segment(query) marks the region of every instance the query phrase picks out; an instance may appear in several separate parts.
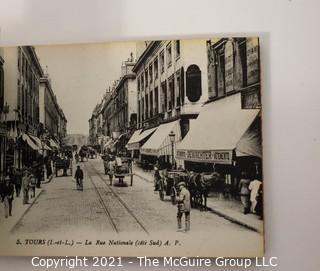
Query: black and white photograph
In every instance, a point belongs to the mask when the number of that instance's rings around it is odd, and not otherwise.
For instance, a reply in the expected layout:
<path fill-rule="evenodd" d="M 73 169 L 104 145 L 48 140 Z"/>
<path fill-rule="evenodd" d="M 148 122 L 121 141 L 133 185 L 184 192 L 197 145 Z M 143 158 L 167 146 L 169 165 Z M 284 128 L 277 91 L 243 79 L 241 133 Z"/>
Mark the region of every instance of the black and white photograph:
<path fill-rule="evenodd" d="M 264 91 L 261 87 L 261 61 L 259 37 L 243 36 L 220 36 L 197 39 L 147 40 L 84 44 L 1 47 L 0 52 L 0 173 L 0 254 L 18 256 L 86 255 L 123 256 L 207 256 L 246 257 L 263 256 L 264 250 L 262 124 L 263 120 L 261 98 Z"/>

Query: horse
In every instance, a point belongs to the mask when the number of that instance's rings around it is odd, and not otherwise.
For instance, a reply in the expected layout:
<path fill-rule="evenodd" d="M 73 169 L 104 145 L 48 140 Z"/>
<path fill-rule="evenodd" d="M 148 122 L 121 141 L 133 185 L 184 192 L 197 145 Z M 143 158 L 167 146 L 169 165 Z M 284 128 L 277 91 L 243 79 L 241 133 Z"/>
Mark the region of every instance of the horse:
<path fill-rule="evenodd" d="M 220 174 L 216 172 L 214 172 L 209 174 L 201 173 L 191 173 L 191 174 L 188 179 L 187 186 L 188 189 L 190 193 L 191 203 L 191 207 L 195 208 L 199 207 L 200 211 L 204 211 L 208 209 L 207 206 L 207 198 L 209 193 L 212 188 L 220 179 Z"/>
<path fill-rule="evenodd" d="M 191 207 L 194 208 L 198 207 L 199 203 L 198 191 L 196 179 L 198 175 L 198 174 L 191 172 L 188 177 L 186 181 L 186 185 L 188 190 L 189 190 L 190 194 Z"/>

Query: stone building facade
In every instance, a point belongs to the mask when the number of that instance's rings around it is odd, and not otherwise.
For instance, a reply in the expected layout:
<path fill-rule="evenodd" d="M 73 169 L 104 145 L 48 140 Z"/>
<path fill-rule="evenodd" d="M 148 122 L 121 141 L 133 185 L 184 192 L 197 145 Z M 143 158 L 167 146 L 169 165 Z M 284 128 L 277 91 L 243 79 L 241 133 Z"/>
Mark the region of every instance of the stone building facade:
<path fill-rule="evenodd" d="M 66 119 L 61 109 L 58 105 L 49 83 L 44 81 L 46 81 L 44 73 L 35 50 L 32 46 L 23 46 L 19 47 L 9 47 L 3 48 L 3 59 L 5 60 L 4 71 L 4 95 L 8 110 L 5 119 L 7 130 L 6 136 L 7 141 L 5 157 L 6 167 L 14 166 L 20 168 L 25 165 L 30 165 L 39 155 L 44 153 L 41 149 L 51 150 L 49 146 L 45 146 L 46 142 L 42 143 L 42 137 L 46 128 L 52 136 L 59 134 L 59 116 L 62 116 L 64 124 L 64 133 L 66 133 Z M 41 89 L 40 84 L 46 86 Z"/>
<path fill-rule="evenodd" d="M 120 78 L 113 83 L 112 87 L 109 87 L 101 103 L 96 106 L 89 121 L 90 143 L 97 142 L 103 149 L 104 145 L 112 139 L 113 141 L 113 145 L 112 149 L 120 151 L 125 145 L 132 133 L 137 127 L 137 116 L 138 112 L 137 107 L 137 89 L 136 85 L 135 74 L 132 70 L 135 64 L 132 53 L 129 59 L 123 62 L 121 68 L 121 73 Z M 102 138 L 98 143 L 96 138 Z"/>
<path fill-rule="evenodd" d="M 59 105 L 56 96 L 53 91 L 51 83 L 51 79 L 50 79 L 48 74 L 46 74 L 40 78 L 40 82 L 39 101 L 40 106 L 39 110 L 40 116 L 40 127 L 39 136 L 44 138 L 51 139 L 60 144 L 61 144 L 66 136 L 66 129 L 67 121 L 63 111 Z"/>
<path fill-rule="evenodd" d="M 177 148 L 176 158 L 184 161 L 183 166 L 189 170 L 200 172 L 218 172 L 224 182 L 225 190 L 235 197 L 238 192 L 238 182 L 244 174 L 250 179 L 262 179 L 262 152 L 261 105 L 260 60 L 259 39 L 255 37 L 247 37 L 239 38 L 218 38 L 207 40 L 208 74 L 208 100 L 204 105 L 194 125 Z"/>
<path fill-rule="evenodd" d="M 4 48 L 4 57 L 6 64 L 4 67 L 4 89 L 6 102 L 9 106 L 9 111 L 7 115 L 6 120 L 8 131 L 8 145 L 6 155 L 6 162 L 8 166 L 13 165 L 20 167 L 28 161 L 31 156 L 31 151 L 27 148 L 21 148 L 18 139 L 21 136 L 29 142 L 28 135 L 37 137 L 38 135 L 40 122 L 39 117 L 39 91 L 40 79 L 43 75 L 43 71 L 39 62 L 39 60 L 33 47 L 29 46 L 25 46 L 21 47 L 10 47 Z"/>
<path fill-rule="evenodd" d="M 132 71 L 132 69 L 135 64 L 132 59 L 124 62 L 121 68 L 122 71 L 120 79 L 116 83 L 111 96 L 112 102 L 111 110 L 109 109 L 111 123 L 110 127 L 115 136 L 113 137 L 118 137 L 123 134 L 129 133 L 131 129 L 135 129 L 137 124 L 137 91 L 136 86 L 135 75 Z"/>
<path fill-rule="evenodd" d="M 208 40 L 207 42 L 208 54 L 208 76 L 209 100 L 215 100 L 238 92 L 242 92 L 242 108 L 261 108 L 260 87 L 260 68 L 259 45 L 259 38 L 251 37 L 249 38 L 224 38 Z"/>
<path fill-rule="evenodd" d="M 202 104 L 208 100 L 207 61 L 207 49 L 205 40 L 170 40 L 168 41 L 154 41 L 146 43 L 146 47 L 138 59 L 136 64 L 133 70 L 137 75 L 138 109 L 138 127 L 142 132 L 149 129 L 156 127 L 158 131 L 153 135 L 154 139 L 149 142 L 156 141 L 157 133 L 162 134 L 164 129 L 168 129 L 168 137 L 171 129 L 175 132 L 175 137 L 174 150 L 179 141 L 186 135 L 200 111 Z M 161 155 L 168 162 L 173 153 L 168 138 L 158 138 L 159 141 L 167 142 L 157 147 L 152 144 L 148 147 L 148 142 L 140 149 L 139 144 L 132 144 L 132 150 L 139 150 L 145 156 L 154 157 L 153 160 L 158 159 Z M 175 122 L 171 128 L 164 128 L 164 124 L 172 123 Z"/>

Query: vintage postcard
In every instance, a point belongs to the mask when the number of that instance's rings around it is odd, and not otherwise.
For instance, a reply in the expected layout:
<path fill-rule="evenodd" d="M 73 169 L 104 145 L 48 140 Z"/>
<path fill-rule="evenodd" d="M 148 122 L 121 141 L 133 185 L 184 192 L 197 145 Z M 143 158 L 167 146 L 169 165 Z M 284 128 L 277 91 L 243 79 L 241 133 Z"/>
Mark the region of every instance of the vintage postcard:
<path fill-rule="evenodd" d="M 128 256 L 251 257 L 264 255 L 262 148 L 261 63 L 259 37 L 212 37 L 198 40 L 169 40 L 42 46 L 0 47 L 0 255 L 53 256 L 73 255 L 84 256 Z"/>

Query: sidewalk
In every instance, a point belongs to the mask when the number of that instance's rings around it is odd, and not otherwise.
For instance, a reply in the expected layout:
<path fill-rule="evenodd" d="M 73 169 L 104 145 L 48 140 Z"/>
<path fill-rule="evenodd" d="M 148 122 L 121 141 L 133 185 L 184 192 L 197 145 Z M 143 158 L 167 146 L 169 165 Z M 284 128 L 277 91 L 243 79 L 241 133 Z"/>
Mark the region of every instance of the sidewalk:
<path fill-rule="evenodd" d="M 0 234 L 6 234 L 10 232 L 18 222 L 22 219 L 24 215 L 32 206 L 36 200 L 40 195 L 42 191 L 42 188 L 38 189 L 36 188 L 35 196 L 36 197 L 32 198 L 29 197 L 29 204 L 23 205 L 23 194 L 21 190 L 20 197 L 18 198 L 17 199 L 16 194 L 14 194 L 14 199 L 12 205 L 12 215 L 7 218 L 5 218 L 4 213 L 4 207 L 3 203 L 0 202 L 0 230 L 1 228 Z"/>
<path fill-rule="evenodd" d="M 263 221 L 258 218 L 255 214 L 248 214 L 244 215 L 242 212 L 242 206 L 241 202 L 235 200 L 231 200 L 221 199 L 215 196 L 209 196 L 207 200 L 207 206 L 210 211 L 232 222 L 240 225 L 257 232 L 262 233 L 263 231 Z M 137 165 L 133 164 L 133 171 L 135 175 L 152 184 L 153 184 L 153 171 L 145 171 L 138 167 Z"/>

